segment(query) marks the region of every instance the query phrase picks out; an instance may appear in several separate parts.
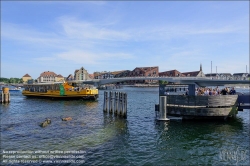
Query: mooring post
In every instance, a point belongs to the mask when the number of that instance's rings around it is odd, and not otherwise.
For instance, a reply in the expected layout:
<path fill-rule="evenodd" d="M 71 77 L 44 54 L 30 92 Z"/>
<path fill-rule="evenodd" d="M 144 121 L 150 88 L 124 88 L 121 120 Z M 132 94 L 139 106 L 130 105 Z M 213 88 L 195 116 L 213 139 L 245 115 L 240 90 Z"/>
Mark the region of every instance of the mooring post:
<path fill-rule="evenodd" d="M 1 97 L 1 103 L 3 103 L 4 99 L 4 94 L 2 90 Z"/>
<path fill-rule="evenodd" d="M 123 109 L 124 107 L 123 113 L 123 117 L 126 118 L 127 118 L 127 93 L 124 93 L 123 98 L 124 96 L 124 103 L 123 101 L 124 106 Z"/>
<path fill-rule="evenodd" d="M 123 97 L 123 92 L 120 92 L 119 97 L 119 116 L 121 116 L 123 111 L 123 103 L 122 105 Z"/>
<path fill-rule="evenodd" d="M 106 96 L 105 98 L 105 92 L 104 90 L 104 94 L 103 107 L 103 112 L 105 112 L 105 104 L 106 98 L 105 100 Z"/>
<path fill-rule="evenodd" d="M 109 100 L 109 111 L 112 115 L 113 109 L 113 101 L 112 103 L 113 97 L 113 93 L 114 92 L 110 91 Z"/>
<path fill-rule="evenodd" d="M 8 93 L 8 98 L 10 103 L 10 93 Z"/>
<path fill-rule="evenodd" d="M 107 107 L 108 102 L 107 104 L 108 100 L 108 96 L 106 95 L 108 95 L 106 91 L 104 91 L 104 102 L 103 111 L 106 112 L 107 112 L 108 108 Z"/>
<path fill-rule="evenodd" d="M 159 118 L 158 116 L 157 120 L 169 120 L 167 117 L 167 103 L 166 105 L 167 96 L 160 96 L 160 101 L 159 106 L 160 104 L 159 108 L 160 106 L 159 111 Z"/>
<path fill-rule="evenodd" d="M 8 100 L 9 95 L 6 93 L 4 95 L 4 102 L 7 103 L 9 102 L 9 98 Z"/>
<path fill-rule="evenodd" d="M 4 103 L 9 103 L 10 101 L 10 97 L 9 88 L 5 87 L 3 87 L 2 89 L 2 93 L 1 97 L 2 95 L 1 102 Z"/>
<path fill-rule="evenodd" d="M 3 103 L 4 99 L 4 94 L 2 90 L 1 97 L 1 103 Z"/>
<path fill-rule="evenodd" d="M 115 109 L 114 114 L 117 115 L 118 109 L 119 102 L 118 104 L 119 101 L 119 97 L 118 99 L 119 95 L 118 97 L 118 92 L 115 92 Z"/>

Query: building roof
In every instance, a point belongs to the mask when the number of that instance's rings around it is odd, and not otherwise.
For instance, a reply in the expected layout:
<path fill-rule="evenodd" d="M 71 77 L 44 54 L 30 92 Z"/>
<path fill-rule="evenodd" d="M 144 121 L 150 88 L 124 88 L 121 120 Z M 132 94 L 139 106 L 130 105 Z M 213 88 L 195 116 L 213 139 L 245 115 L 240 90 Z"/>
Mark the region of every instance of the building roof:
<path fill-rule="evenodd" d="M 28 74 L 26 74 L 22 77 L 32 77 Z"/>
<path fill-rule="evenodd" d="M 57 77 L 60 78 L 65 78 L 60 74 L 58 74 Z"/>
<path fill-rule="evenodd" d="M 217 76 L 221 75 L 228 76 L 232 76 L 231 73 L 209 73 L 204 75 L 207 77 L 212 76 L 216 76 L 219 75 Z"/>
<path fill-rule="evenodd" d="M 150 67 L 135 67 L 143 70 L 147 70 L 151 68 L 151 69 L 156 68 L 158 68 L 158 66 L 154 66 Z"/>
<path fill-rule="evenodd" d="M 250 75 L 247 73 L 235 73 L 232 75 Z"/>
<path fill-rule="evenodd" d="M 113 74 L 110 72 L 99 72 L 101 73 L 97 73 L 93 76 L 97 77 L 95 76 L 100 76 L 108 73 Z"/>
<path fill-rule="evenodd" d="M 172 74 L 176 73 L 181 74 L 178 76 L 184 76 L 182 73 L 175 69 L 173 70 L 166 71 L 162 72 L 159 72 L 159 75 L 163 75 L 172 76 Z"/>
<path fill-rule="evenodd" d="M 137 67 L 133 70 L 138 69 L 142 70 L 140 71 L 146 72 L 156 68 L 158 68 L 158 66 L 154 66 L 150 67 Z"/>
<path fill-rule="evenodd" d="M 192 76 L 196 76 L 201 72 L 199 71 L 195 71 L 191 72 L 186 72 L 182 73 L 183 75 L 188 76 L 188 75 Z"/>
<path fill-rule="evenodd" d="M 166 73 L 175 72 L 175 71 L 180 73 L 182 73 L 175 69 L 173 70 L 166 71 L 160 72 L 159 71 L 159 75 L 161 73 Z"/>
<path fill-rule="evenodd" d="M 69 74 L 68 78 L 67 76 L 65 80 L 73 80 L 74 78 L 75 77 L 71 74 Z"/>
<path fill-rule="evenodd" d="M 116 75 L 121 73 L 125 71 L 129 71 L 127 70 L 122 70 L 120 71 L 116 71 L 110 72 L 114 75 Z"/>
<path fill-rule="evenodd" d="M 51 71 L 46 71 L 42 73 L 41 72 L 40 77 L 44 77 L 51 76 L 56 77 L 58 75 Z"/>
<path fill-rule="evenodd" d="M 205 74 L 206 77 L 214 76 L 218 76 L 218 74 L 216 73 L 211 73 L 209 74 Z"/>

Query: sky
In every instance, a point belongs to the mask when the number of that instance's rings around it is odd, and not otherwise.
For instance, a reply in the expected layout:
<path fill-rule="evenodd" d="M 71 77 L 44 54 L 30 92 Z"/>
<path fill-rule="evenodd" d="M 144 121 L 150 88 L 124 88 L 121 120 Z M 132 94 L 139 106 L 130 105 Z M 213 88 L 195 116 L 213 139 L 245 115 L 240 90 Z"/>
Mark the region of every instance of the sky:
<path fill-rule="evenodd" d="M 159 66 L 159 72 L 175 69 L 182 72 L 198 71 L 201 63 L 205 74 L 213 72 L 224 73 L 238 73 L 249 72 L 249 1 L 153 1 L 47 1 L 1 1 L 1 76 L 6 78 L 15 77 L 20 78 L 27 73 L 35 80 L 43 71 L 52 71 L 65 77 L 83 67 L 90 73 L 97 71 L 109 71 L 132 70 L 137 67 Z"/>

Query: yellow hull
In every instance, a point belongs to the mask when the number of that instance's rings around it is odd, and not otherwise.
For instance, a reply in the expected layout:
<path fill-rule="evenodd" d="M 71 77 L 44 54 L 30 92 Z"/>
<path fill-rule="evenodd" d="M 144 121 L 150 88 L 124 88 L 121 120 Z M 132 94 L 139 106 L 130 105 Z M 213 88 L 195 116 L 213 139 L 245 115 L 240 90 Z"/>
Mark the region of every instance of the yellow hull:
<path fill-rule="evenodd" d="M 90 99 L 94 99 L 98 98 L 98 89 L 83 89 L 80 91 L 65 91 L 63 95 L 61 95 L 59 90 L 47 90 L 47 92 L 33 92 L 25 90 L 23 91 L 22 92 L 23 95 L 29 97 L 42 97 L 59 98 L 75 98 Z"/>

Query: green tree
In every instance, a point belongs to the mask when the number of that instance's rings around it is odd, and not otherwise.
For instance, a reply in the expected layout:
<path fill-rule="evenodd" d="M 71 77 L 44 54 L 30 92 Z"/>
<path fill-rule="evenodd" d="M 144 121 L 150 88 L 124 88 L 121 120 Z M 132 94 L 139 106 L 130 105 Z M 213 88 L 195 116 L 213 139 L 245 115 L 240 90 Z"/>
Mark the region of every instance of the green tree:
<path fill-rule="evenodd" d="M 168 82 L 167 81 L 159 80 L 159 84 L 161 85 L 164 84 L 168 84 Z"/>
<path fill-rule="evenodd" d="M 0 82 L 9 83 L 13 84 L 14 83 L 23 83 L 23 82 L 22 78 L 5 78 L 1 77 L 0 80 Z"/>
<path fill-rule="evenodd" d="M 7 78 L 0 77 L 0 82 L 8 83 L 9 79 Z"/>

